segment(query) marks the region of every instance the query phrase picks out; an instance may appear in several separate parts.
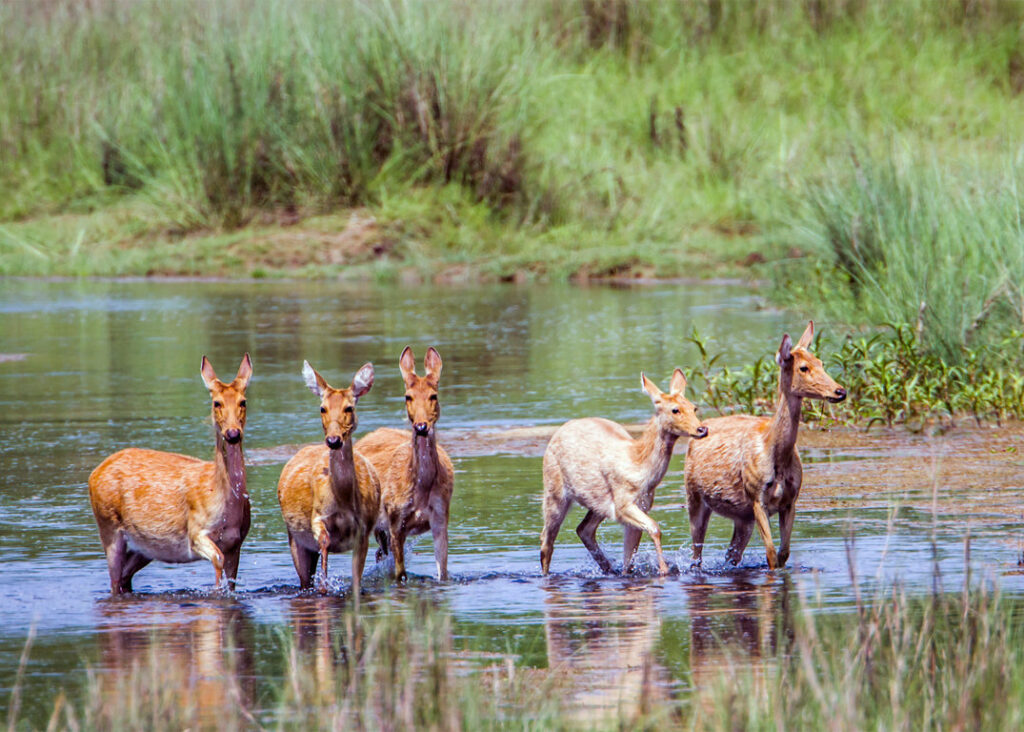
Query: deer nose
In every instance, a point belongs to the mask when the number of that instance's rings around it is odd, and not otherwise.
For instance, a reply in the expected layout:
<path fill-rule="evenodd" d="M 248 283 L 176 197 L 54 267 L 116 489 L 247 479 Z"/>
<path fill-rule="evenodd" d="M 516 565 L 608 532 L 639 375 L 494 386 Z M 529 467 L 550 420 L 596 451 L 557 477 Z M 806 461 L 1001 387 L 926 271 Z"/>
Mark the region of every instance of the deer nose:
<path fill-rule="evenodd" d="M 231 428 L 224 433 L 224 436 L 227 442 L 231 444 L 237 444 L 241 439 L 242 434 L 240 429 L 235 428 Z"/>
<path fill-rule="evenodd" d="M 413 425 L 414 432 L 419 435 L 424 436 L 428 434 L 429 427 L 426 422 L 418 422 Z"/>
<path fill-rule="evenodd" d="M 839 388 L 835 389 L 835 397 L 840 401 L 846 398 L 847 394 L 845 388 Z"/>
<path fill-rule="evenodd" d="M 707 427 L 702 425 L 696 431 L 694 436 L 698 439 L 704 438 L 708 435 L 708 431 Z"/>
<path fill-rule="evenodd" d="M 326 437 L 325 443 L 328 447 L 333 450 L 337 449 L 341 447 L 342 441 L 341 437 L 337 435 L 330 435 Z"/>

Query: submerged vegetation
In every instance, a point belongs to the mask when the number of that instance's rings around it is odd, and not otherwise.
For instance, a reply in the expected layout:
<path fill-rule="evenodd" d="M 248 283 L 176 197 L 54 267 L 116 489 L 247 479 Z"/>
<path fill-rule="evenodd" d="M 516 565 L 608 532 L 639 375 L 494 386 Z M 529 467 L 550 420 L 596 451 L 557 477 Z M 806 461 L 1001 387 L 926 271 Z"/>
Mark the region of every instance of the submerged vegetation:
<path fill-rule="evenodd" d="M 776 614 L 757 630 L 760 645 L 750 639 L 694 638 L 689 669 L 675 669 L 680 678 L 663 678 L 650 657 L 618 705 L 603 706 L 587 689 L 587 680 L 574 678 L 571 658 L 545 667 L 524 666 L 515 654 L 476 653 L 454 634 L 450 612 L 427 602 L 412 602 L 369 615 L 317 616 L 285 627 L 274 645 L 281 648 L 280 675 L 257 686 L 230 646 L 206 647 L 191 661 L 164 654 L 156 637 L 125 666 L 90 670 L 88 682 L 77 692 L 60 691 L 49 715 L 48 729 L 180 729 L 213 726 L 222 729 L 561 729 L 592 728 L 775 729 L 786 726 L 848 730 L 871 728 L 1008 729 L 1024 722 L 1024 663 L 1019 608 L 982 583 L 966 579 L 962 592 L 943 591 L 939 576 L 932 594 L 913 597 L 899 586 L 871 591 L 860 584 L 852 611 L 826 614 L 811 585 L 785 577 L 774 591 L 783 599 Z M 16 702 L 7 721 L 13 729 L 20 725 Z M 329 598 L 308 598 L 311 605 L 320 607 Z"/>

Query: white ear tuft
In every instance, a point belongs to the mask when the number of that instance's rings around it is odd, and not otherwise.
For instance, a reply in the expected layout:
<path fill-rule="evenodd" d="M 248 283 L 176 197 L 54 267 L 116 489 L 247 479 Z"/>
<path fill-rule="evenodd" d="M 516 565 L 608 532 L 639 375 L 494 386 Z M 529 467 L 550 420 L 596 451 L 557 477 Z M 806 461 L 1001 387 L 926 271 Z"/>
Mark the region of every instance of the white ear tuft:
<path fill-rule="evenodd" d="M 318 375 L 308 362 L 304 360 L 302 373 L 306 385 L 314 395 L 319 397 L 324 394 L 319 382 Z"/>

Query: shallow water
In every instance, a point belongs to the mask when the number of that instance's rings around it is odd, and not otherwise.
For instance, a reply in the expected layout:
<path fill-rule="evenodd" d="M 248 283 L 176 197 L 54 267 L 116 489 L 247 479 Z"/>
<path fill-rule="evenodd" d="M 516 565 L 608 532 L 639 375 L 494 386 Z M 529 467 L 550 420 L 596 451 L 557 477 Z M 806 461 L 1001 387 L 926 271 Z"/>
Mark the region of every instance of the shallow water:
<path fill-rule="evenodd" d="M 1021 430 L 962 427 L 938 438 L 901 432 L 805 431 L 800 438 L 806 467 L 789 569 L 769 575 L 756 537 L 738 569 L 723 565 L 731 525 L 713 518 L 702 572 L 688 569 L 688 525 L 681 486 L 682 444 L 657 495 L 653 516 L 660 522 L 674 575 L 654 578 L 651 544 L 642 543 L 638 577 L 602 577 L 572 531 L 582 512 L 571 513 L 555 548 L 552 579 L 539 576 L 540 460 L 551 427 L 570 418 L 596 414 L 632 424 L 647 419 L 650 403 L 637 387 L 640 368 L 665 388 L 672 367 L 695 364 L 696 350 L 685 340 L 694 325 L 733 365 L 771 353 L 784 330 L 802 331 L 800 318 L 760 307 L 757 294 L 744 287 L 672 285 L 628 289 L 494 286 L 472 289 L 354 288 L 330 283 L 78 282 L 1 281 L 0 286 L 0 352 L 0 385 L 0 581 L 4 589 L 0 635 L 0 706 L 6 706 L 27 634 L 36 632 L 23 683 L 22 717 L 34 726 L 45 725 L 58 689 L 86 686 L 88 669 L 112 684 L 153 652 L 168 666 L 200 671 L 199 700 L 212 708 L 240 695 L 256 712 L 270 704 L 260 690 L 283 675 L 285 640 L 324 644 L 324 633 L 348 617 L 349 556 L 331 558 L 332 596 L 299 594 L 276 501 L 276 479 L 293 446 L 321 439 L 316 403 L 298 374 L 305 357 L 335 385 L 345 384 L 364 361 L 376 363 L 376 384 L 359 405 L 360 434 L 404 420 L 397 356 L 410 343 L 419 359 L 430 344 L 444 357 L 438 434 L 456 462 L 448 585 L 434 583 L 430 536 L 414 539 L 408 560 L 409 586 L 393 586 L 385 565 L 369 566 L 363 612 L 369 618 L 425 597 L 452 618 L 452 649 L 473 658 L 497 656 L 525 669 L 572 666 L 573 692 L 582 720 L 632 701 L 649 658 L 660 691 L 677 696 L 737 645 L 752 659 L 777 654 L 779 633 L 799 592 L 820 597 L 822 612 L 843 614 L 854 604 L 849 556 L 864 589 L 898 580 L 911 592 L 929 592 L 938 580 L 953 591 L 970 575 L 997 583 L 1011 596 L 1024 593 L 1016 563 L 1022 552 L 1020 490 L 1024 481 Z M 107 455 L 130 444 L 208 457 L 212 451 L 208 397 L 197 375 L 203 353 L 227 379 L 247 349 L 255 362 L 246 439 L 254 522 L 242 554 L 238 592 L 228 598 L 209 593 L 214 573 L 208 564 L 151 565 L 135 576 L 136 597 L 109 599 L 106 569 L 86 495 L 87 474 Z M 620 555 L 621 530 L 609 525 L 598 534 L 610 557 Z"/>

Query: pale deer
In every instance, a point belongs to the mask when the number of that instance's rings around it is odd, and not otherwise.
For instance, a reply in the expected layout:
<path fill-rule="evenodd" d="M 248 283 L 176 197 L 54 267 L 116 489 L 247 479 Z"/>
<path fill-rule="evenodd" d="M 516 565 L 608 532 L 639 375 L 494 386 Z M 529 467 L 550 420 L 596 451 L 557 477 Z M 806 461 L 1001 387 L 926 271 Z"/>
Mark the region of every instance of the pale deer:
<path fill-rule="evenodd" d="M 222 574 L 227 576 L 229 587 L 234 589 L 241 546 L 250 528 L 250 506 L 242 445 L 246 418 L 245 392 L 252 373 L 251 357 L 245 354 L 234 380 L 227 384 L 219 380 L 205 355 L 202 359 L 201 376 L 211 396 L 216 445 L 213 462 L 178 454 L 129 447 L 110 456 L 93 471 L 89 479 L 90 499 L 108 564 L 112 594 L 132 592 L 132 576 L 153 560 L 180 564 L 207 558 L 214 567 L 217 588 L 221 585 Z"/>
<path fill-rule="evenodd" d="M 655 412 L 640 437 L 635 441 L 621 425 L 603 418 L 586 418 L 569 421 L 555 431 L 546 449 L 543 460 L 543 505 L 544 527 L 541 533 L 541 566 L 543 574 L 548 574 L 556 536 L 573 501 L 580 504 L 589 511 L 577 528 L 577 534 L 602 570 L 610 574 L 613 567 L 598 545 L 595 536 L 599 524 L 609 517 L 626 526 L 623 560 L 625 572 L 630 568 L 642 531 L 646 531 L 654 542 L 661 575 L 669 571 L 662 553 L 660 527 L 647 513 L 652 505 L 655 489 L 666 473 L 675 443 L 681 435 L 701 439 L 707 436 L 708 430 L 696 415 L 696 407 L 685 398 L 686 378 L 677 367 L 672 376 L 669 393 L 664 393 L 641 372 L 641 387 L 651 398 Z"/>
<path fill-rule="evenodd" d="M 693 565 L 700 566 L 705 535 L 712 511 L 734 521 L 734 532 L 725 558 L 734 565 L 740 561 L 755 524 L 764 542 L 769 569 L 786 564 L 794 522 L 794 506 L 802 484 L 802 466 L 796 447 L 802 402 L 804 398 L 822 399 L 832 403 L 843 402 L 847 392 L 826 373 L 821 362 L 809 350 L 814 334 L 813 321 L 809 323 L 795 347 L 788 334 L 784 335 L 775 359 L 780 367 L 775 414 L 771 416 L 732 415 L 707 420 L 711 439 L 689 445 L 684 471 L 692 538 Z M 769 516 L 779 513 L 781 543 L 777 554 L 772 541 Z"/>
<path fill-rule="evenodd" d="M 380 511 L 380 484 L 375 470 L 363 456 L 353 450 L 353 434 L 357 424 L 355 408 L 358 400 L 370 390 L 374 379 L 374 367 L 368 362 L 356 373 L 349 388 L 334 389 L 305 361 L 303 375 L 307 386 L 320 400 L 320 412 L 325 438 L 323 443 L 306 446 L 288 461 L 281 474 L 278 485 L 278 496 L 287 532 L 292 557 L 302 588 L 310 588 L 319 556 L 322 587 L 326 589 L 328 553 L 352 550 L 352 593 L 357 605 L 368 544 Z"/>
<path fill-rule="evenodd" d="M 443 361 L 435 348 L 428 348 L 425 358 L 425 376 L 418 376 L 415 371 L 415 361 L 411 348 L 406 346 L 398 361 L 405 386 L 405 399 L 407 416 L 412 425 L 412 433 L 390 428 L 381 428 L 362 438 L 356 447 L 374 466 L 380 478 L 382 495 L 382 509 L 377 528 L 377 537 L 380 544 L 379 559 L 390 550 L 394 554 L 394 576 L 401 581 L 405 576 L 404 544 L 407 537 L 431 530 L 438 580 L 448 580 L 447 560 L 449 508 L 453 490 L 454 467 L 446 452 L 437 444 L 435 427 L 440 415 L 438 390 Z"/>

